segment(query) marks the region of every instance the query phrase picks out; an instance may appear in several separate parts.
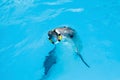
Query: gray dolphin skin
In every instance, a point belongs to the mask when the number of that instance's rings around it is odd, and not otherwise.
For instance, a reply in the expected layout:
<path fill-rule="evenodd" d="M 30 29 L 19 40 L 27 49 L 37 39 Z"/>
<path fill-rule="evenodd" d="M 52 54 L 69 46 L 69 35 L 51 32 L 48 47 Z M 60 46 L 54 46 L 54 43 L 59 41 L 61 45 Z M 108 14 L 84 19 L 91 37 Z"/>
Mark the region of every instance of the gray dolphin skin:
<path fill-rule="evenodd" d="M 63 26 L 65 27 L 59 27 L 52 30 L 48 31 L 48 38 L 53 45 L 54 43 L 55 48 L 54 46 L 53 50 L 50 51 L 48 55 L 47 57 L 46 55 L 46 59 L 45 59 L 43 67 L 44 67 L 44 74 L 42 78 L 42 79 L 39 80 L 46 80 L 46 76 L 47 76 L 49 71 L 52 67 L 54 65 L 57 63 L 56 58 L 58 58 L 54 55 L 55 53 L 57 43 L 61 44 L 58 42 L 62 41 L 62 37 L 68 38 L 72 40 L 75 45 L 76 49 L 75 53 L 82 61 L 88 68 L 90 67 L 85 61 L 80 53 L 81 50 L 78 48 L 82 46 L 78 44 L 80 42 L 77 42 L 81 40 L 78 39 L 78 36 L 75 30 L 69 27 Z"/>

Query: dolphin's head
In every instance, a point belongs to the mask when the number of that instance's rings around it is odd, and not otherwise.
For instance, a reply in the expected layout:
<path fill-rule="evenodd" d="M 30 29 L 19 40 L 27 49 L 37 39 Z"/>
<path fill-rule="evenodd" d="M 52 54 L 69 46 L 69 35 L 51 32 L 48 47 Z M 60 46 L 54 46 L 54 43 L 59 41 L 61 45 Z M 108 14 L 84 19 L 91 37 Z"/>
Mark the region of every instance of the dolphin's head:
<path fill-rule="evenodd" d="M 65 38 L 63 37 L 72 39 L 74 37 L 75 31 L 75 30 L 69 27 L 63 26 L 65 27 L 59 27 L 49 31 L 48 34 L 48 38 L 49 36 L 48 40 L 49 39 L 51 43 L 55 44 L 62 40 L 62 38 Z"/>
<path fill-rule="evenodd" d="M 48 38 L 52 44 L 55 44 L 59 42 L 60 40 L 61 42 L 62 36 L 62 35 L 57 33 L 55 30 L 50 30 L 48 33 Z"/>

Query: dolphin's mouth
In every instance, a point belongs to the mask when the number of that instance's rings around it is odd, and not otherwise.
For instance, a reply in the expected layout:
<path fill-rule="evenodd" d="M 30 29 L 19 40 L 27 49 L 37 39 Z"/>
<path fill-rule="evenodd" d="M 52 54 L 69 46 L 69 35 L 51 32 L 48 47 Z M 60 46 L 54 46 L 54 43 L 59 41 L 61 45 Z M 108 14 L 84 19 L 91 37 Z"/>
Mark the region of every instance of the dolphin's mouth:
<path fill-rule="evenodd" d="M 58 41 L 56 36 L 53 36 L 48 38 L 49 40 L 52 44 L 56 44 Z"/>
<path fill-rule="evenodd" d="M 49 31 L 48 33 L 48 37 L 49 41 L 53 44 L 55 44 L 61 41 L 62 39 L 62 35 L 57 33 L 54 29 L 53 31 Z"/>

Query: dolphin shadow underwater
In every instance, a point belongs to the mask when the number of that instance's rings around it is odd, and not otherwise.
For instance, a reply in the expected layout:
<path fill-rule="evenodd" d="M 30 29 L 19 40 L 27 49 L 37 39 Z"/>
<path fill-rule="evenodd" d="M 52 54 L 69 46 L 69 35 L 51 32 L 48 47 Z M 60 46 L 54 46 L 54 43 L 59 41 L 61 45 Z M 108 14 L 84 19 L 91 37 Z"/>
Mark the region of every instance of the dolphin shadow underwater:
<path fill-rule="evenodd" d="M 54 45 L 54 48 L 48 53 L 48 57 L 47 55 L 43 64 L 44 69 L 44 73 L 41 79 L 39 80 L 47 80 L 47 78 L 53 73 L 51 72 L 53 67 L 54 74 L 57 74 L 57 70 L 55 73 L 54 69 L 57 65 L 57 64 L 61 65 L 61 66 L 58 67 L 62 67 L 63 64 L 68 64 L 68 65 L 64 65 L 68 67 L 69 67 L 69 64 L 70 64 L 71 65 L 75 57 L 73 56 L 78 56 L 85 65 L 89 68 L 90 68 L 90 67 L 83 58 L 80 52 L 81 52 L 82 46 L 81 41 L 76 31 L 73 29 L 69 27 L 64 26 L 64 27 L 55 28 L 55 29 L 49 31 L 48 34 L 48 38 L 50 42 Z M 55 69 L 56 70 L 61 68 L 59 68 Z M 65 69 L 67 69 L 66 67 Z"/>

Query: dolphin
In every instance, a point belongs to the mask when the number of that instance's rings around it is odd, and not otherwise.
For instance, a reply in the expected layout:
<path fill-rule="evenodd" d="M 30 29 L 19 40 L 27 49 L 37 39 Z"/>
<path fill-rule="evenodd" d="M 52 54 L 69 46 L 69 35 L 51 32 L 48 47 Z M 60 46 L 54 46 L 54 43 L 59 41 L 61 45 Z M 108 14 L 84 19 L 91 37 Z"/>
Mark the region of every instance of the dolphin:
<path fill-rule="evenodd" d="M 83 58 L 80 52 L 81 52 L 82 46 L 83 45 L 79 44 L 81 41 L 76 31 L 70 27 L 69 27 L 63 26 L 65 27 L 59 27 L 52 30 L 48 31 L 48 38 L 50 42 L 54 45 L 54 47 L 48 54 L 48 56 L 46 56 L 43 66 L 44 68 L 44 74 L 42 78 L 39 80 L 46 80 L 46 79 L 51 68 L 57 63 L 57 59 L 59 58 L 58 55 L 55 54 L 57 49 L 55 48 L 57 47 L 61 47 L 62 42 L 63 43 L 65 43 L 69 42 L 72 47 L 73 45 L 73 53 L 77 55 L 88 68 L 90 68 L 90 67 L 87 63 Z"/>

